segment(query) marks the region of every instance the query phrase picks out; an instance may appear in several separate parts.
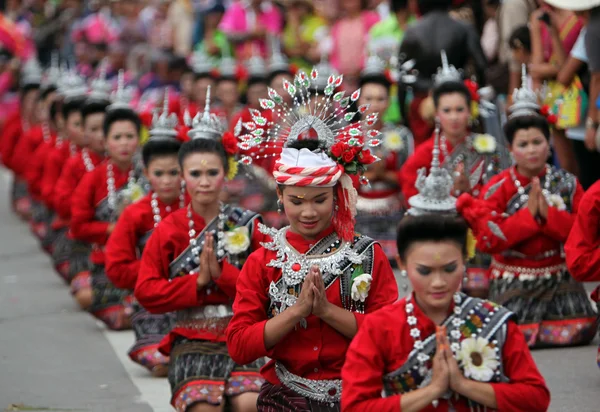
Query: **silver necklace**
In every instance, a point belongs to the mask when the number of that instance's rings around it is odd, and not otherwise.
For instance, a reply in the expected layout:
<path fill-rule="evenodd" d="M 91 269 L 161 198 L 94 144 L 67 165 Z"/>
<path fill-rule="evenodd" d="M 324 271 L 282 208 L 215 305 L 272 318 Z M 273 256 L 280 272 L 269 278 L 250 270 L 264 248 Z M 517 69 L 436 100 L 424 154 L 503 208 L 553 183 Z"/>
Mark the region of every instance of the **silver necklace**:
<path fill-rule="evenodd" d="M 117 198 L 115 184 L 113 165 L 110 161 L 107 165 L 107 190 L 108 194 L 107 196 L 109 207 L 114 211 L 116 207 L 117 202 Z M 134 171 L 130 169 L 129 173 L 127 186 L 131 186 L 135 185 L 136 181 Z"/>
<path fill-rule="evenodd" d="M 73 157 L 77 154 L 77 147 L 74 143 L 70 143 L 69 150 L 70 148 L 70 156 Z"/>
<path fill-rule="evenodd" d="M 161 213 L 158 201 L 158 193 L 154 192 L 151 198 L 151 207 L 153 212 L 153 216 L 154 226 L 156 228 L 162 219 Z M 179 208 L 182 209 L 185 205 L 185 198 L 184 193 L 181 193 L 179 197 Z M 172 212 L 171 206 L 167 205 L 165 208 L 165 210 L 168 214 Z"/>
<path fill-rule="evenodd" d="M 523 204 L 529 200 L 529 195 L 525 193 L 525 188 L 521 184 L 516 175 L 516 166 L 513 166 L 510 170 L 511 176 L 518 193 L 520 196 L 520 200 Z M 552 168 L 546 163 L 546 173 L 544 179 L 544 187 L 542 191 L 543 194 L 547 199 L 550 194 L 550 189 Z"/>
<path fill-rule="evenodd" d="M 43 141 L 47 143 L 48 142 L 51 140 L 51 134 L 49 129 L 49 125 L 47 121 L 43 121 L 42 124 L 42 129 Z"/>
<path fill-rule="evenodd" d="M 225 214 L 225 205 L 220 202 L 216 233 L 217 239 L 217 246 L 216 250 L 218 261 L 222 260 L 225 256 L 224 244 L 223 240 L 226 215 Z M 198 264 L 200 260 L 200 255 L 199 257 L 200 250 L 204 245 L 204 240 L 198 245 L 196 237 L 197 233 L 195 229 L 195 224 L 193 220 L 193 216 L 191 206 L 191 202 L 187 209 L 187 213 L 189 232 L 189 244 L 192 248 L 192 252 L 194 257 L 194 261 Z M 211 232 L 215 235 L 215 230 Z"/>
<path fill-rule="evenodd" d="M 89 153 L 87 149 L 83 149 L 82 152 L 82 157 L 85 168 L 87 172 L 92 172 L 95 168 L 95 166 L 89 155 Z"/>

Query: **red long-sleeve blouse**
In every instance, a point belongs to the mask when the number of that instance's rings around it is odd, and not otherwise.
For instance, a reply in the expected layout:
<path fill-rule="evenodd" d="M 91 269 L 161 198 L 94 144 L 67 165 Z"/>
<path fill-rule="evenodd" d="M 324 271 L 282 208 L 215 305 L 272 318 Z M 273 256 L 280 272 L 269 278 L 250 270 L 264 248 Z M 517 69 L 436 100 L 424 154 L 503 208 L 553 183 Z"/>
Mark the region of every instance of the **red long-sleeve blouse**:
<path fill-rule="evenodd" d="M 42 200 L 50 210 L 55 210 L 54 199 L 54 188 L 60 176 L 63 167 L 65 163 L 71 156 L 71 150 L 69 142 L 62 142 L 62 145 L 57 145 L 48 155 L 45 161 L 41 185 L 41 198 Z"/>
<path fill-rule="evenodd" d="M 8 168 L 12 170 L 13 168 L 12 157 L 16 145 L 23 132 L 23 125 L 19 110 L 15 115 L 8 119 L 2 132 L 2 138 L 1 151 L 2 163 Z"/>
<path fill-rule="evenodd" d="M 31 160 L 25 174 L 25 178 L 28 184 L 28 191 L 35 201 L 41 201 L 42 191 L 42 180 L 44 172 L 44 165 L 49 153 L 52 151 L 55 146 L 57 138 L 57 134 L 51 134 L 51 139 L 47 142 L 42 142 L 33 153 Z"/>
<path fill-rule="evenodd" d="M 342 399 L 342 409 L 347 412 L 375 411 L 380 412 L 400 412 L 402 394 L 381 398 L 384 376 L 397 370 L 405 363 L 414 346 L 414 339 L 409 332 L 414 328 L 407 323 L 406 298 L 396 303 L 368 316 L 352 342 L 346 354 L 346 360 L 342 373 L 343 384 Z M 491 383 L 495 394 L 499 411 L 522 412 L 543 412 L 547 410 L 550 399 L 550 393 L 531 355 L 523 335 L 514 322 L 509 321 L 506 338 L 502 351 L 503 374 L 511 380 L 506 383 Z M 421 332 L 422 341 L 436 332 L 436 325 L 414 304 L 413 314 L 417 319 L 417 327 Z M 429 406 L 421 412 L 446 412 L 450 410 L 447 399 L 439 399 L 438 407 Z M 464 397 L 457 401 L 453 400 L 453 406 L 457 412 L 468 412 L 472 410 Z"/>
<path fill-rule="evenodd" d="M 269 288 L 271 282 L 277 282 L 282 276 L 281 269 L 271 267 L 266 265 L 276 258 L 276 252 L 262 248 L 250 256 L 243 268 L 237 284 L 237 293 L 233 309 L 234 315 L 227 330 L 227 342 L 230 355 L 238 364 L 245 364 L 266 356 L 273 359 L 260 371 L 264 378 L 274 384 L 280 383 L 275 371 L 275 361 L 279 361 L 292 373 L 305 378 L 319 380 L 339 379 L 350 340 L 313 314 L 306 318 L 307 328 L 299 327 L 290 333 L 269 351 L 265 346 L 264 331 L 268 319 L 267 312 L 270 301 Z M 373 278 L 366 302 L 365 312 L 369 313 L 395 302 L 398 297 L 397 284 L 387 258 L 379 245 L 374 244 L 373 263 L 371 274 Z M 286 236 L 287 242 L 300 253 L 306 253 L 315 243 L 334 231 L 331 227 L 319 235 L 317 239 L 310 241 L 288 230 Z M 326 291 L 328 301 L 343 308 L 340 290 L 340 281 L 339 276 Z M 353 312 L 359 329 L 366 315 Z"/>
<path fill-rule="evenodd" d="M 134 290 L 138 276 L 141 260 L 139 249 L 140 239 L 154 229 L 154 214 L 151 204 L 152 194 L 149 194 L 137 202 L 125 208 L 118 221 L 113 232 L 109 238 L 105 250 L 105 267 L 107 276 L 115 286 L 121 289 Z M 157 199 L 161 218 L 165 219 L 169 214 L 179 209 L 180 205 L 178 198 L 168 205 Z"/>
<path fill-rule="evenodd" d="M 216 288 L 208 287 L 198 290 L 197 285 L 198 273 L 170 278 L 169 265 L 183 252 L 188 248 L 190 240 L 189 235 L 189 221 L 187 215 L 187 207 L 173 213 L 163 220 L 155 230 L 147 243 L 142 256 L 135 291 L 135 296 L 142 306 L 151 313 L 168 313 L 208 305 L 226 305 L 232 303 L 236 293 L 236 283 L 240 272 L 237 267 L 229 263 L 226 259 L 221 262 L 221 276 L 215 280 Z M 161 351 L 168 352 L 172 341 L 177 335 L 192 339 L 200 339 L 214 341 L 225 341 L 225 335 L 210 330 L 175 327 L 168 337 L 161 345 Z M 250 246 L 251 250 L 257 249 L 265 238 L 257 229 L 250 233 L 251 241 Z M 197 234 L 207 226 L 205 220 L 194 212 L 192 217 Z M 252 227 L 256 228 L 258 224 L 258 218 L 254 218 Z"/>
<path fill-rule="evenodd" d="M 43 131 L 41 124 L 39 124 L 31 127 L 28 131 L 23 133 L 21 137 L 16 144 L 12 156 L 13 171 L 20 176 L 25 176 L 29 163 L 30 156 L 44 140 Z"/>

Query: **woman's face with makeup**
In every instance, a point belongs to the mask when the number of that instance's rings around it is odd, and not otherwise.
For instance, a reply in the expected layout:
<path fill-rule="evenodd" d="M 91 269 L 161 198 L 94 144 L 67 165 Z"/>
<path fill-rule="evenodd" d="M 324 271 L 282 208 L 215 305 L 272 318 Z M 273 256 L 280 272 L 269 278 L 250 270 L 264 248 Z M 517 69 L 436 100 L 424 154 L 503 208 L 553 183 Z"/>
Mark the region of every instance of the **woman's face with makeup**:
<path fill-rule="evenodd" d="M 526 174 L 537 175 L 544 168 L 549 155 L 550 147 L 548 141 L 540 129 L 532 127 L 528 129 L 520 129 L 515 133 L 511 147 L 511 152 L 521 173 L 525 172 Z"/>
<path fill-rule="evenodd" d="M 407 251 L 404 262 L 402 262 L 402 269 L 406 270 L 418 303 L 425 313 L 437 312 L 447 310 L 452 302 L 454 293 L 458 291 L 461 285 L 465 268 L 465 262 L 461 246 L 455 242 L 449 241 L 434 242 L 430 241 L 414 242 Z"/>
<path fill-rule="evenodd" d="M 183 175 L 188 193 L 191 198 L 193 203 L 200 205 L 210 205 L 219 201 L 221 193 L 225 180 L 225 172 L 223 162 L 220 156 L 214 153 L 192 153 L 183 160 Z"/>
<path fill-rule="evenodd" d="M 278 188 L 278 195 L 283 204 L 284 211 L 290 223 L 291 228 L 293 232 L 299 234 L 307 239 L 313 239 L 331 224 L 334 202 L 333 188 L 307 187 L 286 186 L 282 191 Z"/>
<path fill-rule="evenodd" d="M 442 131 L 444 134 L 453 137 L 464 137 L 467 132 L 469 122 L 470 112 L 467 100 L 463 94 L 459 93 L 451 93 L 440 96 L 436 110 L 436 114 L 439 118 Z"/>

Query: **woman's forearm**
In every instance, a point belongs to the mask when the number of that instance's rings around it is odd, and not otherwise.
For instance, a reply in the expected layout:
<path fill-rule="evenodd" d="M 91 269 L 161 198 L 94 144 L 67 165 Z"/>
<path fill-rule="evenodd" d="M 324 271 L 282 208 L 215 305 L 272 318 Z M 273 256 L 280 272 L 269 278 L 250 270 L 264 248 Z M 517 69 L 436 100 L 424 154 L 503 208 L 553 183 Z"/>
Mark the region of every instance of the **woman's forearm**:
<path fill-rule="evenodd" d="M 357 330 L 357 322 L 355 317 L 352 313 L 335 305 L 331 304 L 328 309 L 320 317 L 323 321 L 340 333 L 349 339 L 353 339 L 356 334 Z"/>
<path fill-rule="evenodd" d="M 459 388 L 457 388 L 456 392 L 471 400 L 489 408 L 495 409 L 498 407 L 495 393 L 491 384 L 483 382 L 479 382 L 468 379 L 463 379 Z"/>
<path fill-rule="evenodd" d="M 301 316 L 297 315 L 293 307 L 291 307 L 272 318 L 265 324 L 264 333 L 264 343 L 267 350 L 271 349 L 278 343 L 302 320 Z"/>

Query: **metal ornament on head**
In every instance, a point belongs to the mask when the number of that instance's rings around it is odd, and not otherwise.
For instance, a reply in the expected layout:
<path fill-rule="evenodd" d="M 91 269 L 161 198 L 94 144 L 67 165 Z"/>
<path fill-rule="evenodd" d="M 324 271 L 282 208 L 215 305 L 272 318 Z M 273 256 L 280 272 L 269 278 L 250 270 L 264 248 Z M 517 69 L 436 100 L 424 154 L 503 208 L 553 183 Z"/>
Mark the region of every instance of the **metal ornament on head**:
<path fill-rule="evenodd" d="M 50 66 L 46 71 L 45 77 L 42 82 L 42 87 L 46 88 L 53 87 L 58 87 L 59 86 L 62 73 L 61 72 L 58 52 L 53 52 L 51 58 L 51 62 Z"/>
<path fill-rule="evenodd" d="M 509 119 L 520 116 L 539 115 L 540 106 L 538 102 L 539 98 L 538 94 L 528 87 L 528 83 L 526 65 L 522 64 L 522 84 L 520 88 L 514 90 L 513 95 L 513 103 L 509 108 Z"/>
<path fill-rule="evenodd" d="M 99 76 L 93 80 L 92 79 L 88 101 L 110 101 L 112 88 L 112 84 L 106 79 L 108 61 L 104 59 L 101 63 Z"/>
<path fill-rule="evenodd" d="M 82 97 L 86 95 L 88 90 L 85 80 L 75 72 L 74 66 L 67 68 L 65 65 L 58 90 L 59 94 L 63 96 L 66 101 L 73 99 Z"/>
<path fill-rule="evenodd" d="M 441 50 L 441 57 L 442 65 L 434 76 L 434 86 L 438 86 L 444 83 L 451 82 L 462 82 L 462 75 L 460 71 L 456 69 L 455 65 L 450 65 L 446 54 L 445 50 Z"/>
<path fill-rule="evenodd" d="M 373 54 L 368 57 L 364 68 L 361 72 L 361 77 L 378 76 L 385 76 L 386 66 L 385 61 L 375 54 Z"/>
<path fill-rule="evenodd" d="M 112 97 L 113 103 L 106 109 L 109 110 L 125 109 L 134 110 L 131 106 L 131 102 L 133 98 L 133 90 L 129 87 L 125 87 L 124 71 L 120 70 L 118 74 L 117 88 L 115 92 L 113 92 Z"/>
<path fill-rule="evenodd" d="M 32 57 L 25 62 L 22 68 L 21 72 L 21 76 L 20 83 L 21 87 L 32 85 L 41 85 L 42 81 L 43 71 L 36 57 Z"/>
<path fill-rule="evenodd" d="M 200 112 L 192 119 L 190 119 L 189 111 L 185 113 L 184 118 L 186 124 L 191 127 L 188 133 L 189 139 L 205 139 L 220 140 L 225 132 L 226 130 L 224 124 L 218 116 L 210 113 L 210 93 L 211 89 L 210 86 L 207 88 L 206 101 L 204 112 Z"/>
<path fill-rule="evenodd" d="M 426 168 L 419 169 L 417 180 L 415 185 L 420 193 L 410 198 L 408 202 L 410 207 L 406 214 L 414 216 L 442 213 L 445 214 L 456 214 L 456 198 L 451 195 L 454 182 L 452 177 L 446 169 L 442 167 L 439 158 L 440 153 L 439 144 L 440 128 L 437 124 L 436 127 L 432 162 L 428 176 L 426 176 Z"/>
<path fill-rule="evenodd" d="M 211 57 L 206 54 L 203 50 L 197 50 L 192 54 L 191 59 L 190 65 L 193 71 L 197 75 L 203 75 L 210 74 L 214 67 L 213 62 Z"/>
<path fill-rule="evenodd" d="M 249 78 L 266 78 L 267 74 L 267 68 L 265 60 L 261 57 L 258 51 L 254 47 L 252 56 L 247 60 L 246 65 L 247 70 Z"/>
<path fill-rule="evenodd" d="M 279 39 L 274 36 L 270 36 L 271 50 L 271 57 L 269 63 L 268 69 L 269 73 L 284 72 L 290 72 L 290 64 L 288 59 L 281 51 L 281 47 Z"/>
<path fill-rule="evenodd" d="M 157 109 L 153 115 L 152 125 L 149 134 L 149 141 L 166 140 L 175 139 L 178 134 L 176 128 L 178 124 L 178 119 L 176 114 L 174 113 L 169 114 L 169 93 L 168 88 L 165 88 L 163 108 L 161 114 Z"/>

